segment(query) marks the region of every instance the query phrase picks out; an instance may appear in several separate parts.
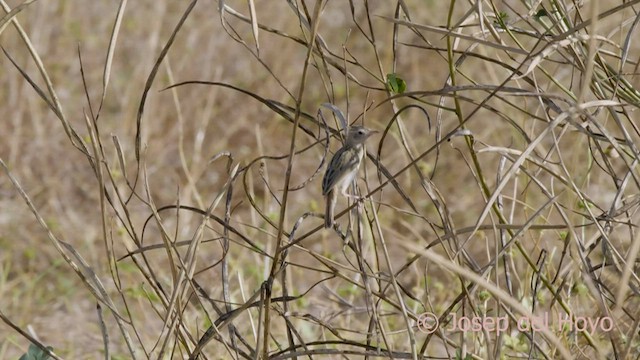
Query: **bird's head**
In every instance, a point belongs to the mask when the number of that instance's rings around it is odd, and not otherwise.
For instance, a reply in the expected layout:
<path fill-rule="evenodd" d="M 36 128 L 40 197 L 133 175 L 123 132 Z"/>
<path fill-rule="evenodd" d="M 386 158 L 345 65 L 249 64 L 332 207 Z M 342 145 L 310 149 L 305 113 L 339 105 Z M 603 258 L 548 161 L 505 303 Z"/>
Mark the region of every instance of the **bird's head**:
<path fill-rule="evenodd" d="M 373 130 L 362 126 L 353 126 L 349 128 L 347 136 L 347 144 L 354 145 L 362 144 L 372 135 L 378 132 L 377 130 Z"/>

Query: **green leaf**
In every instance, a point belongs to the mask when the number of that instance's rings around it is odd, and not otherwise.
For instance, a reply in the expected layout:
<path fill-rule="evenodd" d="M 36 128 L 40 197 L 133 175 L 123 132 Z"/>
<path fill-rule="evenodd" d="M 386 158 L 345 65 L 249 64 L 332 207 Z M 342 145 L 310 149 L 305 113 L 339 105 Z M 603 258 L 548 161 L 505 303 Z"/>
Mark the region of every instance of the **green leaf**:
<path fill-rule="evenodd" d="M 396 94 L 401 94 L 405 92 L 407 86 L 405 81 L 394 73 L 390 73 L 392 74 L 387 74 L 387 85 L 390 91 Z"/>
<path fill-rule="evenodd" d="M 483 290 L 478 293 L 478 297 L 480 301 L 484 301 L 488 300 L 491 296 L 491 293 L 485 290 Z"/>
<path fill-rule="evenodd" d="M 506 23 L 508 19 L 508 14 L 505 12 L 499 12 L 496 17 L 495 22 L 494 20 L 494 25 L 499 27 L 502 28 L 506 28 Z"/>
<path fill-rule="evenodd" d="M 548 17 L 548 12 L 543 8 L 539 10 L 534 15 L 534 16 L 538 21 L 541 17 L 546 16 Z"/>
<path fill-rule="evenodd" d="M 588 294 L 589 292 L 588 287 L 583 283 L 577 283 L 575 284 L 574 284 L 571 290 L 573 294 L 576 294 L 580 296 L 584 296 Z"/>
<path fill-rule="evenodd" d="M 19 358 L 19 360 L 47 360 L 52 359 L 47 353 L 37 346 L 33 344 L 30 344 L 27 353 L 26 353 Z M 53 351 L 53 348 L 49 346 L 45 347 L 50 351 Z"/>

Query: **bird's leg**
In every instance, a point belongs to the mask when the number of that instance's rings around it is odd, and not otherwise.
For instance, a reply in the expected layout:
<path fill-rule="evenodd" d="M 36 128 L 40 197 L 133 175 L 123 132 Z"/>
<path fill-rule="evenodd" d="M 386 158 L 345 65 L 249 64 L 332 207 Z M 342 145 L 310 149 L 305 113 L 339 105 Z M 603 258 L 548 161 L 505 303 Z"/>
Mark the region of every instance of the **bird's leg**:
<path fill-rule="evenodd" d="M 343 190 L 341 193 L 344 197 L 352 199 L 356 199 L 354 200 L 358 202 L 363 202 L 365 199 L 365 197 L 363 197 L 356 195 L 349 194 L 347 191 L 347 189 L 343 189 Z"/>

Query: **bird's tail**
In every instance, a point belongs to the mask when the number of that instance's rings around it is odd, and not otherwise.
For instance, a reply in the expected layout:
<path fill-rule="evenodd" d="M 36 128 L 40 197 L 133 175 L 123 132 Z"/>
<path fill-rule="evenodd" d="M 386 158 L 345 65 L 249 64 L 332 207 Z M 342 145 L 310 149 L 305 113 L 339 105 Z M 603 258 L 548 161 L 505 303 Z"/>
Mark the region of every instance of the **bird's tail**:
<path fill-rule="evenodd" d="M 327 229 L 333 227 L 334 219 L 334 211 L 336 202 L 336 198 L 334 190 L 330 190 L 325 197 L 325 214 L 324 218 L 325 222 L 324 227 Z"/>

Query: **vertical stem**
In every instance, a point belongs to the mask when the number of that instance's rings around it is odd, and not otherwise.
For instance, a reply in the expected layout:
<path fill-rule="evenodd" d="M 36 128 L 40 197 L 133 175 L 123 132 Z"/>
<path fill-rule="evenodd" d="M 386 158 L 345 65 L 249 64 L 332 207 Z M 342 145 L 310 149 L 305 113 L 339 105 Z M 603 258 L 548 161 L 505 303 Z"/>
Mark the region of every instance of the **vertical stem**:
<path fill-rule="evenodd" d="M 284 182 L 282 203 L 279 216 L 278 233 L 276 238 L 277 243 L 269 276 L 266 282 L 266 290 L 264 306 L 264 325 L 262 358 L 267 360 L 269 351 L 270 313 L 270 307 L 273 282 L 277 273 L 280 268 L 281 256 L 284 250 L 282 247 L 289 187 L 295 152 L 296 135 L 299 124 L 301 112 L 301 107 L 309 66 L 313 52 L 319 21 L 320 10 L 322 6 L 322 0 L 316 2 L 313 15 L 311 21 L 311 31 L 308 44 L 307 54 L 302 73 L 298 95 L 296 101 L 296 106 L 286 173 Z"/>

